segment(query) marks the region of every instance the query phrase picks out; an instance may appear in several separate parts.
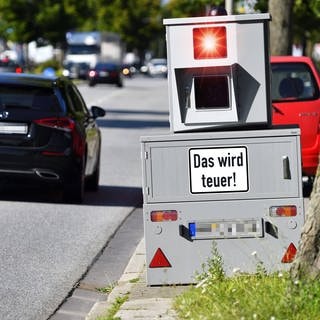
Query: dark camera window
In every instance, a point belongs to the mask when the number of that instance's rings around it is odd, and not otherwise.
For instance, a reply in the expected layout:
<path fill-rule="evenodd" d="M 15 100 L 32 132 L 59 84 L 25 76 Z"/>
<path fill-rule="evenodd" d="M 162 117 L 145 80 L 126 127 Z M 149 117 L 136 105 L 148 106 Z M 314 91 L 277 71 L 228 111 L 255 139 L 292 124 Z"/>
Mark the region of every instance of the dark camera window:
<path fill-rule="evenodd" d="M 213 109 L 220 108 L 229 109 L 229 82 L 227 76 L 205 76 L 203 77 L 195 77 L 194 79 L 195 101 L 195 105 L 196 109 Z"/>

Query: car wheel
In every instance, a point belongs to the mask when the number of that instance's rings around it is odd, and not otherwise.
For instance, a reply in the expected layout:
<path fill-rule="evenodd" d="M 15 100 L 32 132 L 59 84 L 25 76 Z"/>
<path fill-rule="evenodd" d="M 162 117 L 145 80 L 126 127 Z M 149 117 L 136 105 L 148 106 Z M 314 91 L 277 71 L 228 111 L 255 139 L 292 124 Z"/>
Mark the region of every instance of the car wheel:
<path fill-rule="evenodd" d="M 89 81 L 89 86 L 92 87 L 96 85 L 96 83 L 94 81 L 90 80 Z"/>
<path fill-rule="evenodd" d="M 123 86 L 123 80 L 122 76 L 120 76 L 116 84 L 116 85 L 118 88 L 122 88 Z"/>
<path fill-rule="evenodd" d="M 96 167 L 93 173 L 93 174 L 86 178 L 86 182 L 85 184 L 86 190 L 91 191 L 98 191 L 99 187 L 100 168 L 100 150 L 99 153 L 97 162 Z"/>
<path fill-rule="evenodd" d="M 80 204 L 84 201 L 84 199 L 85 179 L 84 168 L 82 168 L 81 171 L 77 177 L 75 177 L 71 183 L 64 186 L 63 198 L 65 202 L 69 203 L 73 203 Z"/>

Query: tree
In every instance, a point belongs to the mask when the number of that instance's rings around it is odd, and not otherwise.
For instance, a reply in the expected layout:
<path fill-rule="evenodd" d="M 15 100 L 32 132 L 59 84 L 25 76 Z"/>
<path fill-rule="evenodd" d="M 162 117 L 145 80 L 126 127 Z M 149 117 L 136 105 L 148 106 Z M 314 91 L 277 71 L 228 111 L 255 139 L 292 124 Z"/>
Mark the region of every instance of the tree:
<path fill-rule="evenodd" d="M 164 9 L 164 15 L 169 18 L 172 17 L 176 18 L 183 17 L 201 16 L 206 15 L 208 9 L 212 6 L 224 6 L 224 1 L 218 0 L 172 0 L 167 3 Z"/>
<path fill-rule="evenodd" d="M 298 250 L 297 255 L 290 270 L 293 278 L 298 279 L 308 278 L 313 279 L 319 278 L 320 274 L 320 165 L 318 168 L 308 208 L 306 215 L 306 220 L 303 228 Z"/>
<path fill-rule="evenodd" d="M 0 18 L 2 22 L 0 31 L 3 38 L 22 43 L 26 43 L 40 39 L 44 39 L 54 45 L 61 44 L 65 41 L 65 34 L 68 30 L 76 28 L 84 22 L 90 16 L 91 8 L 86 1 L 68 0 L 44 0 L 40 1 L 36 0 L 0 0 Z"/>
<path fill-rule="evenodd" d="M 300 43 L 303 47 L 303 55 L 311 55 L 311 50 L 312 44 L 319 40 L 319 29 L 320 7 L 320 2 L 316 0 L 307 1 L 299 0 L 295 0 L 293 11 L 293 38 L 294 42 Z"/>
<path fill-rule="evenodd" d="M 126 45 L 127 51 L 137 51 L 143 60 L 144 52 L 157 45 L 160 41 L 164 42 L 164 37 L 165 33 L 162 25 L 161 4 L 161 0 L 107 0 L 95 0 L 94 3 L 94 18 L 86 21 L 85 25 L 86 29 L 90 28 L 102 31 L 110 31 L 119 33 Z"/>
<path fill-rule="evenodd" d="M 271 55 L 287 55 L 291 54 L 292 48 L 292 16 L 293 0 L 284 0 L 280 1 L 276 0 L 269 0 L 269 11 L 272 17 L 272 20 L 270 24 L 270 45 Z"/>

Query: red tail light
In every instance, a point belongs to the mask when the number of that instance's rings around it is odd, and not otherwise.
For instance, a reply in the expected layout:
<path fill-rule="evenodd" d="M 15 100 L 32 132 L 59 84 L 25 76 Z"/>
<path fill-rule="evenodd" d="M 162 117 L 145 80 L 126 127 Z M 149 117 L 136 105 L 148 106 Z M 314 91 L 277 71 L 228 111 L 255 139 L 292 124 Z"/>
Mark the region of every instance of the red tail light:
<path fill-rule="evenodd" d="M 75 125 L 74 121 L 72 119 L 66 118 L 58 118 L 54 117 L 56 118 L 48 118 L 38 119 L 34 121 L 36 123 L 40 125 L 64 130 L 71 131 L 74 129 Z"/>
<path fill-rule="evenodd" d="M 297 215 L 297 210 L 296 206 L 292 205 L 287 205 L 289 206 L 273 206 L 269 208 L 270 215 L 274 217 L 278 216 L 281 217 L 292 217 Z"/>
<path fill-rule="evenodd" d="M 76 128 L 75 123 L 72 119 L 65 117 L 61 117 L 63 118 L 46 118 L 34 120 L 35 123 L 39 125 L 53 128 L 71 133 L 72 137 L 73 150 L 77 156 L 83 156 L 85 148 L 85 142 L 83 138 Z"/>
<path fill-rule="evenodd" d="M 89 72 L 89 77 L 94 77 L 96 75 L 96 71 L 92 70 L 90 71 Z"/>
<path fill-rule="evenodd" d="M 178 214 L 176 210 L 160 210 L 158 211 L 152 211 L 150 215 L 151 217 L 151 221 L 154 222 L 172 221 L 176 221 L 178 217 Z"/>
<path fill-rule="evenodd" d="M 22 73 L 23 71 L 21 67 L 17 67 L 15 71 L 17 73 Z"/>

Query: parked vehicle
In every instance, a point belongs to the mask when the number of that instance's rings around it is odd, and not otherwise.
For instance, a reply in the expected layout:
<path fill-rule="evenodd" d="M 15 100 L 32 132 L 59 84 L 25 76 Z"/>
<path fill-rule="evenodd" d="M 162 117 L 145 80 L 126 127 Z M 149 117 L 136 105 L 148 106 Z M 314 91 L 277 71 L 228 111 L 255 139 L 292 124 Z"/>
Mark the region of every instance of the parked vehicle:
<path fill-rule="evenodd" d="M 5 72 L 21 73 L 23 72 L 23 68 L 19 64 L 14 61 L 7 59 L 4 59 L 0 60 L 0 73 Z"/>
<path fill-rule="evenodd" d="M 62 71 L 63 76 L 67 77 L 71 79 L 81 79 L 85 80 L 87 77 L 89 66 L 87 63 L 74 63 L 70 62 L 66 64 L 64 64 L 63 73 Z"/>
<path fill-rule="evenodd" d="M 167 77 L 167 71 L 168 73 L 167 64 L 167 59 L 161 58 L 156 58 L 150 60 L 147 65 L 147 74 L 152 77 L 156 77 L 158 76 L 163 77 Z"/>
<path fill-rule="evenodd" d="M 320 146 L 320 79 L 319 74 L 312 60 L 308 57 L 284 56 L 271 56 L 272 82 L 272 89 L 271 89 L 273 108 L 273 116 L 272 120 L 273 124 L 295 124 L 299 125 L 301 132 L 302 164 L 302 170 L 304 178 L 306 194 L 310 192 L 313 180 L 316 173 L 319 158 Z"/>
<path fill-rule="evenodd" d="M 89 32 L 67 32 L 66 37 L 67 47 L 64 64 L 66 75 L 69 71 L 70 76 L 74 78 L 79 77 L 83 77 L 83 71 L 84 69 L 86 75 L 89 68 L 94 68 L 99 61 L 106 61 L 117 64 L 121 64 L 123 59 L 123 46 L 120 38 L 118 34 L 109 32 L 103 32 L 91 31 Z"/>
<path fill-rule="evenodd" d="M 123 75 L 130 78 L 134 76 L 137 72 L 137 68 L 133 65 L 127 64 L 123 64 L 122 67 L 122 71 Z"/>
<path fill-rule="evenodd" d="M 88 73 L 88 80 L 89 86 L 94 86 L 99 83 L 103 83 L 114 84 L 119 88 L 123 87 L 123 79 L 122 66 L 114 63 L 106 62 L 99 62 L 95 67 L 95 68 L 90 69 Z"/>
<path fill-rule="evenodd" d="M 97 191 L 99 184 L 101 134 L 96 122 L 96 118 L 104 116 L 106 112 L 101 108 L 93 105 L 89 111 L 83 99 L 76 86 L 69 79 L 62 77 L 48 77 L 41 75 L 2 73 L 0 77 L 0 181 L 10 181 L 14 183 L 33 183 L 41 185 L 61 187 L 65 201 L 79 203 L 83 202 L 85 186 L 88 190 Z"/>

